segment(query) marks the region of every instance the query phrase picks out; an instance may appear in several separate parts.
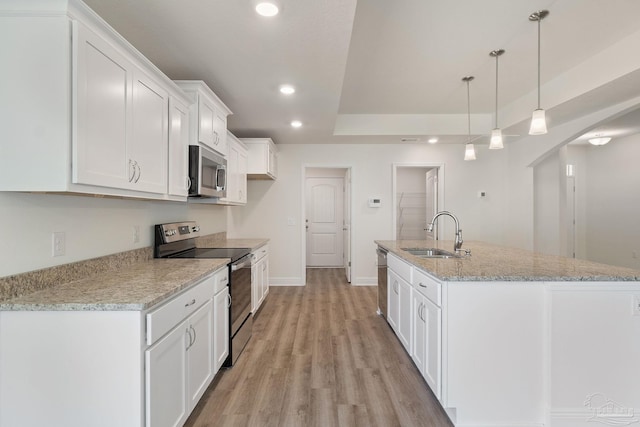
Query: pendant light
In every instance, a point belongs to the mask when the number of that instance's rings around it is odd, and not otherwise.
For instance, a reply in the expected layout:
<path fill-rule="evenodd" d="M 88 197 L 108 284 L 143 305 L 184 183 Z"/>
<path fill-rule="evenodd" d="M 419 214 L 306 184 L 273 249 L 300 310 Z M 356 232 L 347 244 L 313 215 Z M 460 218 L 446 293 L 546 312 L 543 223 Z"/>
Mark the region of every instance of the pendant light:
<path fill-rule="evenodd" d="M 465 146 L 465 151 L 464 160 L 467 161 L 472 160 L 476 160 L 476 156 L 474 144 L 471 141 L 471 130 L 470 107 L 470 82 L 475 78 L 472 76 L 466 76 L 461 79 L 467 84 L 467 96 L 468 134 L 468 140 Z"/>
<path fill-rule="evenodd" d="M 540 30 L 540 22 L 549 14 L 549 10 L 543 10 L 532 13 L 529 17 L 529 20 L 538 24 L 538 70 L 537 68 L 538 76 L 538 104 L 537 109 L 533 111 L 530 129 L 529 132 L 530 135 L 539 135 L 546 134 L 547 130 L 545 114 L 545 110 L 541 108 L 540 95 L 540 53 L 541 49 L 540 47 L 541 43 Z"/>
<path fill-rule="evenodd" d="M 496 78 L 495 101 L 495 128 L 492 130 L 491 135 L 489 149 L 500 149 L 504 148 L 502 130 L 498 126 L 498 58 L 506 52 L 503 48 L 498 50 L 494 50 L 490 52 L 490 57 L 495 57 L 496 63 Z"/>

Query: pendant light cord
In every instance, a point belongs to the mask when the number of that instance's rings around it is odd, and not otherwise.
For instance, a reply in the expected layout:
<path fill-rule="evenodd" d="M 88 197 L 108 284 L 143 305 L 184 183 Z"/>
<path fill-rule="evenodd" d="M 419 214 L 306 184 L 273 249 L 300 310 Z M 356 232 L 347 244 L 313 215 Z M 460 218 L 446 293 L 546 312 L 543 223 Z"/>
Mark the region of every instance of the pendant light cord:
<path fill-rule="evenodd" d="M 468 120 L 468 143 L 471 143 L 470 116 L 470 80 L 466 80 L 467 86 L 467 94 Z"/>
<path fill-rule="evenodd" d="M 540 28 L 542 17 L 539 16 L 537 21 L 538 27 L 538 107 L 536 108 L 540 109 L 541 103 L 541 90 L 540 86 L 541 82 L 540 80 L 541 68 L 540 61 L 541 63 L 541 45 Z"/>
<path fill-rule="evenodd" d="M 496 86 L 495 107 L 495 127 L 497 130 L 498 126 L 498 60 L 499 56 L 497 53 L 495 57 L 496 61 Z"/>

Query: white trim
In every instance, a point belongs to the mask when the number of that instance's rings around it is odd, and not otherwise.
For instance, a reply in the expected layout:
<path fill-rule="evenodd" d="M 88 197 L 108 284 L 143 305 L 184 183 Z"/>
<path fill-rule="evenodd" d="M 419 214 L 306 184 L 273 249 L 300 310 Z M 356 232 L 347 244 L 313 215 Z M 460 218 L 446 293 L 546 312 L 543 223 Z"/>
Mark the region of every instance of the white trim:
<path fill-rule="evenodd" d="M 352 276 L 352 280 L 351 285 L 354 286 L 377 286 L 377 277 L 359 277 L 353 278 Z"/>

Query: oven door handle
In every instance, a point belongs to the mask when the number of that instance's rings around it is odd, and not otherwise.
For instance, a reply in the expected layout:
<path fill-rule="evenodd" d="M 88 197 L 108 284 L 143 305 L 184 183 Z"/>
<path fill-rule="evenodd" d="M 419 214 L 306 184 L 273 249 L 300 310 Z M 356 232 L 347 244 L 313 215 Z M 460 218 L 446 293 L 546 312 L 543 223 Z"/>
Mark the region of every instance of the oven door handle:
<path fill-rule="evenodd" d="M 251 265 L 251 259 L 250 257 L 246 257 L 247 259 L 243 261 L 234 263 L 231 267 L 231 271 L 236 271 L 240 269 Z"/>

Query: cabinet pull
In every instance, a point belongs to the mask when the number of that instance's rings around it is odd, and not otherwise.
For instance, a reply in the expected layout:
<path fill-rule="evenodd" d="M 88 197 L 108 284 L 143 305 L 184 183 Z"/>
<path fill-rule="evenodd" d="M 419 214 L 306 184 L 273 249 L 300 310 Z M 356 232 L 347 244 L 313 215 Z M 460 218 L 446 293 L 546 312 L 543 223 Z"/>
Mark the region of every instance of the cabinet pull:
<path fill-rule="evenodd" d="M 130 158 L 129 160 L 129 169 L 130 171 L 129 182 L 131 182 L 134 180 L 135 176 L 135 167 L 133 162 Z"/>
<path fill-rule="evenodd" d="M 196 299 L 192 299 L 189 303 L 185 304 L 185 307 L 188 307 L 195 304 L 196 303 Z"/>
<path fill-rule="evenodd" d="M 193 332 L 193 340 L 190 347 L 194 345 L 192 344 L 195 344 L 197 338 L 197 334 L 195 328 L 192 328 L 194 327 L 190 325 L 189 327 Z"/>
<path fill-rule="evenodd" d="M 424 288 L 428 288 L 427 287 L 425 284 L 424 286 L 422 282 L 419 282 L 419 286 Z"/>
<path fill-rule="evenodd" d="M 191 334 L 190 327 L 187 327 L 186 332 L 186 333 L 188 336 L 188 343 L 185 349 L 185 351 L 189 350 L 192 344 L 192 338 Z"/>
<path fill-rule="evenodd" d="M 232 298 L 230 294 L 228 296 L 228 308 L 230 308 L 232 304 Z"/>
<path fill-rule="evenodd" d="M 190 177 L 187 176 L 186 179 L 186 188 L 188 191 L 191 187 L 192 182 Z"/>
<path fill-rule="evenodd" d="M 215 138 L 214 145 L 218 145 L 219 141 L 219 136 L 217 132 L 218 131 L 214 131 Z"/>
<path fill-rule="evenodd" d="M 137 177 L 134 182 L 135 183 L 137 183 L 139 180 L 141 176 L 141 169 L 139 165 L 135 161 L 135 168 L 137 169 L 138 173 Z"/>

